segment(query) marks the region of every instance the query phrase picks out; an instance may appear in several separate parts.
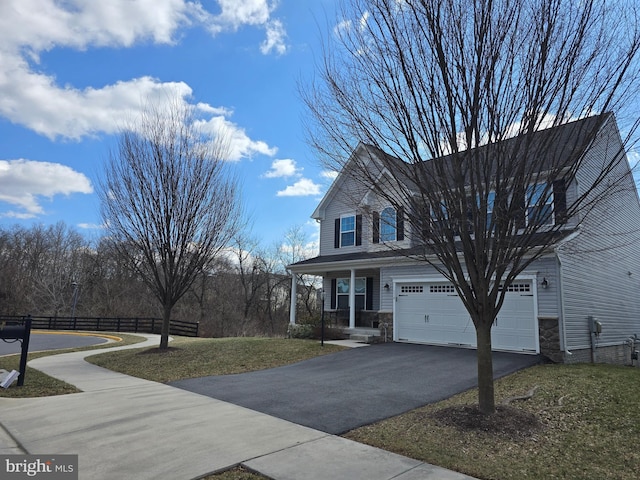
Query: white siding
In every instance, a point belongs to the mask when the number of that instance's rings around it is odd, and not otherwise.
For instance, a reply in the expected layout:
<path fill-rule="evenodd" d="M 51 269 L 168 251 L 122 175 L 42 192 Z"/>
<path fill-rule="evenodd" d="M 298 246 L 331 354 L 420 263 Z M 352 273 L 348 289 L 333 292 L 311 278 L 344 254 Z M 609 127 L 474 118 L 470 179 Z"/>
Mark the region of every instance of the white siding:
<path fill-rule="evenodd" d="M 634 333 L 640 334 L 640 311 L 638 298 L 640 290 L 640 205 L 626 157 L 625 156 L 611 175 L 612 182 L 619 181 L 621 188 L 598 203 L 592 211 L 583 220 L 579 235 L 558 249 L 558 256 L 561 263 L 562 285 L 564 312 L 563 316 L 567 350 L 590 348 L 590 337 L 587 316 L 597 316 L 603 325 L 599 346 L 619 344 Z M 613 118 L 603 129 L 588 156 L 577 177 L 578 190 L 587 188 L 610 157 L 621 149 L 621 142 Z"/>
<path fill-rule="evenodd" d="M 328 203 L 325 208 L 325 213 L 320 226 L 320 255 L 332 255 L 345 253 L 352 253 L 366 250 L 366 239 L 368 239 L 369 235 L 367 222 L 363 221 L 362 236 L 362 245 L 349 247 L 335 248 L 334 245 L 335 219 L 346 214 L 362 214 L 358 207 L 364 194 L 360 185 L 352 178 L 345 176 L 340 186 L 339 190 Z"/>

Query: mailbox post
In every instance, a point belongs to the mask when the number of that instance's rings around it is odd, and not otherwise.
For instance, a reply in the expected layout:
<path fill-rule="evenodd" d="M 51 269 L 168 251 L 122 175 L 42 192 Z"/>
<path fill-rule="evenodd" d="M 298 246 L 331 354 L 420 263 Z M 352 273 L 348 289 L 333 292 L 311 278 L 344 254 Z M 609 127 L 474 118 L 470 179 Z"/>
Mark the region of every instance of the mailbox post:
<path fill-rule="evenodd" d="M 22 324 L 0 324 L 0 339 L 6 342 L 12 340 L 21 342 L 21 354 L 19 370 L 20 374 L 17 383 L 18 386 L 23 386 L 26 372 L 27 359 L 32 321 L 30 314 L 24 320 Z"/>

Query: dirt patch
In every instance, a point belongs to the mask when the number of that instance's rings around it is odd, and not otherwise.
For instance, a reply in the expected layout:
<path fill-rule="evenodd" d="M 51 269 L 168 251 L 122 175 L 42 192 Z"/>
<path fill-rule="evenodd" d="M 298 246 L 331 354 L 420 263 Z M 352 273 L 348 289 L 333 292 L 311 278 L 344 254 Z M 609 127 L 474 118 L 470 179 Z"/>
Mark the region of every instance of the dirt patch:
<path fill-rule="evenodd" d="M 432 413 L 430 417 L 439 423 L 448 426 L 452 426 L 463 431 L 471 431 L 484 432 L 511 438 L 526 438 L 542 430 L 544 426 L 536 415 L 508 406 L 497 406 L 495 414 L 485 415 L 480 412 L 477 405 L 463 405 L 445 408 Z"/>

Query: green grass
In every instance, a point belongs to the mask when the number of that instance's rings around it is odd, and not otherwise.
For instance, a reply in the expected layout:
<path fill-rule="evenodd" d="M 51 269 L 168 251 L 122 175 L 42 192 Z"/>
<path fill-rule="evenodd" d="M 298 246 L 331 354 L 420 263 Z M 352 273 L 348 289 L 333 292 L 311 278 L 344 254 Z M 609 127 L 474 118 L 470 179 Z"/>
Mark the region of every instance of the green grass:
<path fill-rule="evenodd" d="M 335 352 L 345 348 L 329 344 L 320 347 L 319 341 L 276 338 L 221 338 L 217 339 L 176 337 L 171 343 L 168 351 L 162 352 L 155 348 L 135 349 L 119 352 L 111 352 L 87 358 L 89 362 L 111 370 L 146 379 L 164 383 L 177 380 L 212 375 L 221 375 L 241 373 L 275 367 L 293 363 L 321 355 Z"/>
<path fill-rule="evenodd" d="M 7 389 L 0 388 L 0 397 L 15 398 L 20 398 L 50 396 L 67 394 L 80 392 L 77 388 L 62 381 L 49 376 L 37 370 L 27 366 L 24 385 L 20 387 L 16 386 L 17 382 Z M 115 343 L 109 343 L 80 348 L 41 352 L 36 352 L 28 354 L 28 361 L 45 356 L 76 351 L 89 350 L 96 350 L 116 346 L 132 344 L 138 343 L 144 341 L 144 338 L 132 335 L 120 334 L 110 334 L 122 338 L 122 341 Z M 0 368 L 10 371 L 19 369 L 20 354 L 5 356 L 0 357 Z"/>
<path fill-rule="evenodd" d="M 432 417 L 433 413 L 446 407 L 476 403 L 477 393 L 475 389 L 438 403 L 349 432 L 345 437 L 483 479 L 509 480 L 514 479 L 614 479 L 635 478 L 640 470 L 640 369 L 620 366 L 583 364 L 579 365 L 547 365 L 530 368 L 502 379 L 496 382 L 496 396 L 499 401 L 504 398 L 525 394 L 535 385 L 539 386 L 531 400 L 512 402 L 511 406 L 537 415 L 543 425 L 541 430 L 525 436 L 507 436 L 481 431 L 462 430 L 442 423 Z"/>

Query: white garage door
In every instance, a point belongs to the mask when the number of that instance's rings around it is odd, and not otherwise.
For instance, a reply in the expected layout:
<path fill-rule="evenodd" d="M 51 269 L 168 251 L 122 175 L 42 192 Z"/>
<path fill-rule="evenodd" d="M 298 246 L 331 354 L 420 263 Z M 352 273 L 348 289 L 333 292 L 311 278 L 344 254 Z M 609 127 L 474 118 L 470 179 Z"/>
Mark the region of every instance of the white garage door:
<path fill-rule="evenodd" d="M 470 317 L 451 283 L 443 282 L 416 282 L 396 284 L 395 326 L 397 341 L 449 345 L 476 346 L 475 329 Z M 508 289 L 503 306 L 492 329 L 492 345 L 495 350 L 525 351 L 537 352 L 537 327 L 534 314 L 534 300 L 531 281 L 521 281 L 513 283 Z"/>

